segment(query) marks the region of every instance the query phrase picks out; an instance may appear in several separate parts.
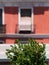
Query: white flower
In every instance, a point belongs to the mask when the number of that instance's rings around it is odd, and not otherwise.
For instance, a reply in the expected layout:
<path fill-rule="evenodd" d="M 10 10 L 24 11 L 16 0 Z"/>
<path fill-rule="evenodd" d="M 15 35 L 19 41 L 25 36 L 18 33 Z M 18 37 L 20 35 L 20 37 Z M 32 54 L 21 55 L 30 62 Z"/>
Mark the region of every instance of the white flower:
<path fill-rule="evenodd" d="M 14 53 L 11 52 L 10 54 L 13 56 L 14 56 Z"/>

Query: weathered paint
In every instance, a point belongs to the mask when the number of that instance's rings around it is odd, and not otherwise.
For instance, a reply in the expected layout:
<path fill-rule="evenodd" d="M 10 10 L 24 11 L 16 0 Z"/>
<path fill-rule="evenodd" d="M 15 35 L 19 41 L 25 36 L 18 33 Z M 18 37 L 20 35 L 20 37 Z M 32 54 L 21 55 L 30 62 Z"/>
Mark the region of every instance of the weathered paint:
<path fill-rule="evenodd" d="M 6 7 L 4 8 L 5 12 L 4 10 L 5 14 L 4 13 L 5 17 L 4 15 L 5 18 L 6 30 L 6 35 L 7 33 L 14 34 L 17 32 L 18 26 L 18 7 Z M 6 43 L 14 43 L 15 40 L 13 39 L 6 39 Z"/>
<path fill-rule="evenodd" d="M 34 18 L 35 30 L 35 34 L 49 34 L 49 7 L 34 7 Z M 40 41 L 47 43 L 49 43 L 49 39 L 43 39 L 39 40 L 38 38 L 38 41 L 42 42 Z"/>

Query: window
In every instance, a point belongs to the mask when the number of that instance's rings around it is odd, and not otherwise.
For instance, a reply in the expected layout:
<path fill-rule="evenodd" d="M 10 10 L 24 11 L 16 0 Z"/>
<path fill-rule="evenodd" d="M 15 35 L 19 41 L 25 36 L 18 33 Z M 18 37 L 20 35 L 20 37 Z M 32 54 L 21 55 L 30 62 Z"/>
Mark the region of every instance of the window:
<path fill-rule="evenodd" d="M 31 9 L 21 9 L 21 17 L 31 17 Z"/>
<path fill-rule="evenodd" d="M 0 8 L 0 33 L 5 33 L 6 31 L 6 25 L 4 23 L 4 9 L 2 8 Z"/>
<path fill-rule="evenodd" d="M 3 20 L 4 22 L 3 16 L 4 18 L 3 13 L 4 13 L 3 8 L 0 8 L 0 31 L 1 35 L 3 33 L 5 33 L 5 25 L 3 25 Z M 0 39 L 0 44 L 6 43 L 5 42 L 5 40 L 4 39 Z"/>
<path fill-rule="evenodd" d="M 2 25 L 2 9 L 0 9 L 0 25 Z"/>
<path fill-rule="evenodd" d="M 4 24 L 4 12 L 3 8 L 0 8 L 0 25 Z"/>
<path fill-rule="evenodd" d="M 31 33 L 32 29 L 32 9 L 30 8 L 20 8 L 19 11 L 19 32 L 22 33 Z"/>
<path fill-rule="evenodd" d="M 0 44 L 4 44 L 5 42 L 5 40 L 4 39 L 0 39 Z"/>

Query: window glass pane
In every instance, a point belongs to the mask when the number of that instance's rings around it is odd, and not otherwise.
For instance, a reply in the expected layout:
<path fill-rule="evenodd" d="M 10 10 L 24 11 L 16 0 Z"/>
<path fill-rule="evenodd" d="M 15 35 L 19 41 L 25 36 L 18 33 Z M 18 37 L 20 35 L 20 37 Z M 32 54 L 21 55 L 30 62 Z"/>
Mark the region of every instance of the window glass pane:
<path fill-rule="evenodd" d="M 0 9 L 0 24 L 2 24 L 2 9 Z"/>
<path fill-rule="evenodd" d="M 31 9 L 21 9 L 21 17 L 31 17 Z"/>

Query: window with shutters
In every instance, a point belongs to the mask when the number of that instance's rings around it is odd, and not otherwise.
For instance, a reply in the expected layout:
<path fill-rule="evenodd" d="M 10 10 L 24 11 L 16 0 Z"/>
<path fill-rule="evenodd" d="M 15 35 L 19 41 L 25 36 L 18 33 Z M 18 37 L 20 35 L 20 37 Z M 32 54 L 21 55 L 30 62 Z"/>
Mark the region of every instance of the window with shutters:
<path fill-rule="evenodd" d="M 19 32 L 22 33 L 31 33 L 32 31 L 32 9 L 30 8 L 20 8 L 19 11 Z"/>

